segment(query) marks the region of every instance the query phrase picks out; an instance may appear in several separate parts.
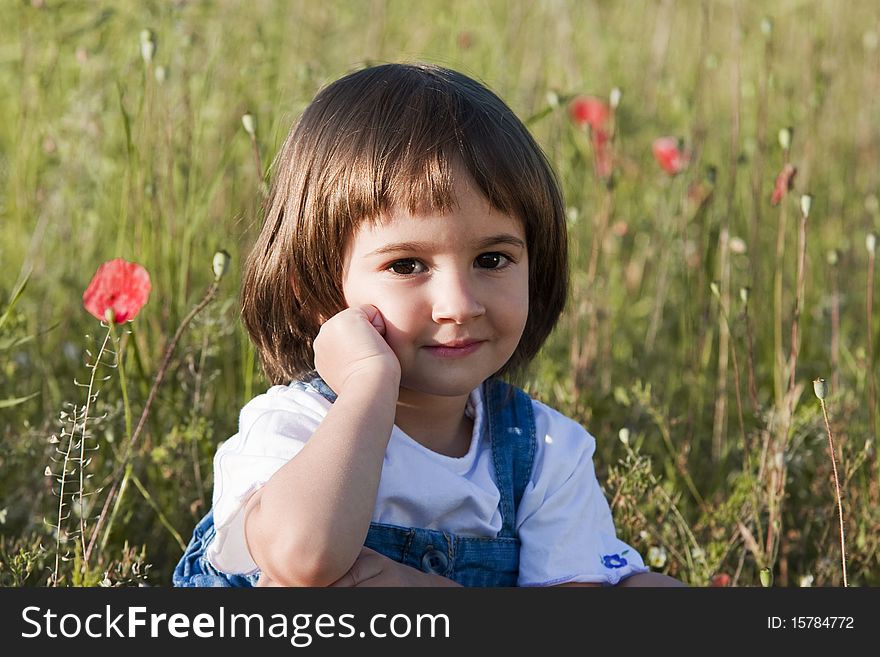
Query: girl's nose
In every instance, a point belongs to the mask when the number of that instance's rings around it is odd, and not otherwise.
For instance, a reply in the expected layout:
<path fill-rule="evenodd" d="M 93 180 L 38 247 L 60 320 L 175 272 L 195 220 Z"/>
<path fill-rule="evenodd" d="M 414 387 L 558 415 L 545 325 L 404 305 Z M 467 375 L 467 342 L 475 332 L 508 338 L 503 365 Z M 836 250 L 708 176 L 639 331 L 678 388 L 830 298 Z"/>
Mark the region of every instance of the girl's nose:
<path fill-rule="evenodd" d="M 477 297 L 472 283 L 465 277 L 456 274 L 438 278 L 434 281 L 436 285 L 433 302 L 432 317 L 436 323 L 442 323 L 453 322 L 457 324 L 462 324 L 470 320 L 485 314 L 485 308 Z"/>

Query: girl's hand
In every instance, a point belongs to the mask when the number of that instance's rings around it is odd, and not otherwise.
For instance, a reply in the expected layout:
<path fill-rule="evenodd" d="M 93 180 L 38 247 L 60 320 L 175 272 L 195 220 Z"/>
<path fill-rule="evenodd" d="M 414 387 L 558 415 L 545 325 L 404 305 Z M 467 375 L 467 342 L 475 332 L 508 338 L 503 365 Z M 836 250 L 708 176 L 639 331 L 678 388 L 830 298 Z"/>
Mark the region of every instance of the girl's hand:
<path fill-rule="evenodd" d="M 411 567 L 397 562 L 367 547 L 363 547 L 355 563 L 346 574 L 330 586 L 335 587 L 421 587 L 438 585 L 433 579 L 440 579 Z"/>
<path fill-rule="evenodd" d="M 344 309 L 324 323 L 313 343 L 316 369 L 325 382 L 339 395 L 353 380 L 368 374 L 386 379 L 396 388 L 400 379 L 400 362 L 383 337 L 386 331 L 384 319 L 376 306 L 366 304 Z"/>

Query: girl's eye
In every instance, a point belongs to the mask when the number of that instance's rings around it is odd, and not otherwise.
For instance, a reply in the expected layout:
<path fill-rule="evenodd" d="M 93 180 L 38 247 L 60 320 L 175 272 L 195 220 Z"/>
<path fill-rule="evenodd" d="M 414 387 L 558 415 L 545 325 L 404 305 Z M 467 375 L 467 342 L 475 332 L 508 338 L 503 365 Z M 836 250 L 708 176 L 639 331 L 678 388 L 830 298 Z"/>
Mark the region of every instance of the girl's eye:
<path fill-rule="evenodd" d="M 479 266 L 486 269 L 501 269 L 511 262 L 510 258 L 500 253 L 488 253 L 486 254 L 482 254 L 476 258 L 476 261 Z"/>
<path fill-rule="evenodd" d="M 421 263 L 413 259 L 406 259 L 397 261 L 391 264 L 387 269 L 398 275 L 405 276 L 411 275 L 417 273 L 421 273 L 424 267 Z M 422 270 L 417 269 L 422 266 Z"/>

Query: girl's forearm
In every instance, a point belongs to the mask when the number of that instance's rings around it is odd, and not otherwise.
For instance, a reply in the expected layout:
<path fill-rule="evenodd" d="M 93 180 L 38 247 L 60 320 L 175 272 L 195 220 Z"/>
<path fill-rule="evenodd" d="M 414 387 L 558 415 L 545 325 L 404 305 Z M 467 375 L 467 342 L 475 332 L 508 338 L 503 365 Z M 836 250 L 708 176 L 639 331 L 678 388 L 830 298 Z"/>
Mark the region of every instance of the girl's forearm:
<path fill-rule="evenodd" d="M 358 381 L 357 389 L 342 392 L 316 431 L 300 452 L 273 475 L 246 510 L 246 534 L 250 551 L 258 566 L 283 585 L 326 586 L 345 574 L 355 561 L 364 542 L 374 510 L 384 456 L 394 422 L 398 385 L 383 376 L 371 376 Z"/>

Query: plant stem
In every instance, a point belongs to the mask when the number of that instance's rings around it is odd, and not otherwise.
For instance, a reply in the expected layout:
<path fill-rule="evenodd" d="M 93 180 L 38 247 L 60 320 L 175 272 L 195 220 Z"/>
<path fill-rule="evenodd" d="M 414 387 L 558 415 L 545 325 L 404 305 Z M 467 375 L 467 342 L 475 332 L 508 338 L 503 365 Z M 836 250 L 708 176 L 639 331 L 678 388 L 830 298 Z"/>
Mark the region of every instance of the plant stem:
<path fill-rule="evenodd" d="M 127 391 L 127 383 L 123 356 L 122 339 L 116 340 L 115 323 L 111 323 L 111 330 L 113 334 L 113 339 L 116 344 L 116 361 L 118 366 L 123 403 L 126 435 L 131 435 L 132 424 L 131 409 Z"/>
<path fill-rule="evenodd" d="M 90 368 L 92 370 L 87 392 L 87 398 L 82 421 L 82 430 L 80 444 L 79 471 L 80 536 L 80 540 L 84 555 L 86 550 L 85 539 L 84 471 L 85 461 L 85 448 L 87 433 L 87 425 L 92 398 L 92 392 L 97 371 L 109 340 L 114 333 L 114 322 L 110 320 L 107 332 L 97 355 Z M 85 573 L 87 569 L 87 562 L 84 558 L 81 571 Z"/>
<path fill-rule="evenodd" d="M 832 279 L 833 289 L 831 303 L 831 354 L 832 376 L 832 387 L 835 391 L 840 389 L 840 368 L 839 364 L 840 354 L 840 291 L 839 270 L 836 264 L 833 267 L 833 274 Z"/>
<path fill-rule="evenodd" d="M 754 368 L 754 348 L 752 328 L 748 308 L 748 304 L 746 301 L 743 312 L 746 330 L 747 344 L 748 389 L 750 399 L 752 406 L 753 413 L 758 414 L 759 410 L 759 403 L 757 395 L 757 391 L 756 378 Z"/>
<path fill-rule="evenodd" d="M 825 424 L 829 443 L 829 450 L 832 463 L 838 512 L 841 547 L 841 559 L 844 587 L 848 587 L 846 568 L 845 553 L 845 539 L 841 497 L 832 435 L 826 405 L 824 399 L 820 399 Z"/>
<path fill-rule="evenodd" d="M 873 286 L 875 263 L 875 254 L 874 250 L 869 250 L 866 295 L 867 360 L 868 398 L 868 405 L 870 429 L 870 433 L 875 444 L 877 442 L 876 423 L 876 374 L 874 370 L 874 353 L 873 308 Z"/>

